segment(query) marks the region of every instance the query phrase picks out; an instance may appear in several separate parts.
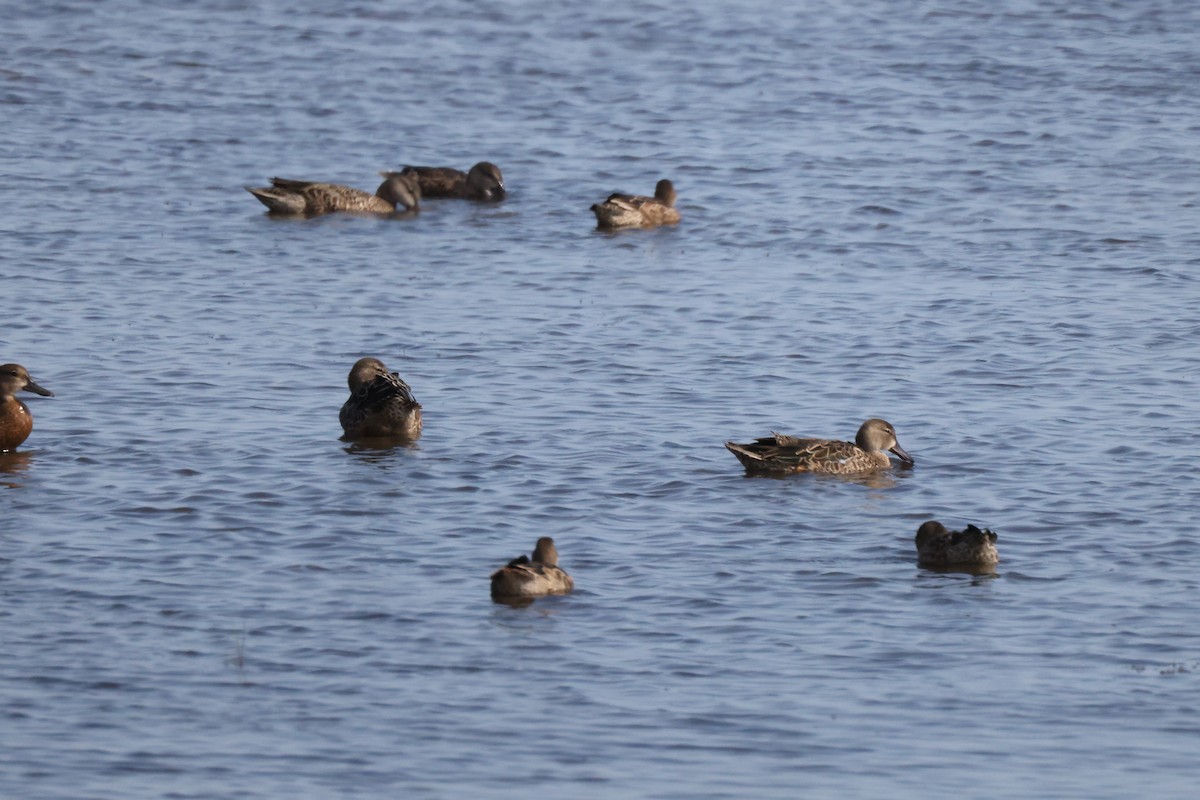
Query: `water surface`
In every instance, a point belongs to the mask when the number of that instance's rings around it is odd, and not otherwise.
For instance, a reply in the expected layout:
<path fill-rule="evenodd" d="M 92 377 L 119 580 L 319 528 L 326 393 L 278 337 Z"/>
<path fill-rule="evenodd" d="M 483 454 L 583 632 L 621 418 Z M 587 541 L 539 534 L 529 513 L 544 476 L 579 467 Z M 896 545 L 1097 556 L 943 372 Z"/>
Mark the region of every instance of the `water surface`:
<path fill-rule="evenodd" d="M 1 270 L 8 304 L 0 361 L 19 361 L 56 397 L 28 399 L 38 425 L 19 453 L 0 456 L 1 795 L 26 798 L 629 797 L 1191 797 L 1197 782 L 1198 545 L 1193 437 L 1200 372 L 1196 213 L 1199 12 L 1189 3 L 856 3 L 638 5 L 449 2 L 413 9 L 303 2 L 256 10 L 212 0 L 173 10 L 133 1 L 10 8 L 0 49 L 5 128 Z M 415 163 L 467 166 L 485 158 L 503 167 L 511 198 L 497 207 L 431 200 L 415 219 L 272 220 L 243 188 L 278 175 L 375 187 L 379 170 Z M 831 478 L 747 479 L 721 442 L 780 432 L 848 438 L 868 416 L 891 420 L 917 465 L 860 482 Z M 362 354 L 379 356 L 408 380 L 425 409 L 426 433 L 416 446 L 372 451 L 338 441 L 347 369 Z M 992 577 L 919 570 L 910 538 L 928 518 L 995 528 L 1003 561 Z M 488 572 L 552 534 L 578 591 L 516 610 L 489 602 Z M 684 222 L 672 229 L 598 234 L 587 206 L 615 190 L 649 193 L 660 176 L 675 180 Z"/>

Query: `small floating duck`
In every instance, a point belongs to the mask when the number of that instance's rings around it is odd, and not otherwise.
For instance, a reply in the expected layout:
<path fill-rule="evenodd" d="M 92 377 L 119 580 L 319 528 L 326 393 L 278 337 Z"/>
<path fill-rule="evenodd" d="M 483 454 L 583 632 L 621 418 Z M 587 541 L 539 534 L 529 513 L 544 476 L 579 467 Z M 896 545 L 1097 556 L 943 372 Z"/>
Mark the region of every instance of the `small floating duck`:
<path fill-rule="evenodd" d="M 611 194 L 604 202 L 592 205 L 591 209 L 596 216 L 599 228 L 648 227 L 678 223 L 681 218 L 679 212 L 674 208 L 676 193 L 671 180 L 663 179 L 657 182 L 654 198 L 617 193 Z"/>
<path fill-rule="evenodd" d="M 18 364 L 9 363 L 0 366 L 0 451 L 14 450 L 27 439 L 33 428 L 33 418 L 27 406 L 15 397 L 16 392 L 24 390 L 44 396 L 53 396 L 52 392 L 38 385 L 31 377 L 25 367 Z"/>
<path fill-rule="evenodd" d="M 997 534 L 990 530 L 968 525 L 964 531 L 949 531 L 942 523 L 930 519 L 919 527 L 915 538 L 919 564 L 928 567 L 945 567 L 958 565 L 989 566 L 1000 561 L 996 544 Z"/>
<path fill-rule="evenodd" d="M 741 444 L 726 441 L 725 446 L 735 455 L 749 473 L 762 474 L 784 474 L 806 472 L 834 474 L 854 474 L 887 468 L 891 463 L 887 453 L 895 453 L 904 464 L 913 465 L 913 459 L 898 443 L 893 425 L 881 419 L 869 419 L 860 426 L 854 443 L 828 439 L 792 437 L 775 433 L 751 443 Z"/>
<path fill-rule="evenodd" d="M 276 177 L 271 178 L 272 186 L 260 188 L 244 187 L 275 215 L 312 216 L 341 212 L 391 214 L 401 210 L 414 211 L 419 209 L 420 187 L 414 178 L 393 172 L 381 172 L 385 179 L 374 195 L 356 188 L 335 184 L 285 179 Z"/>
<path fill-rule="evenodd" d="M 395 373 L 389 371 L 382 361 L 370 356 L 358 360 L 352 367 L 347 379 L 351 395 L 340 408 L 339 419 L 344 431 L 343 439 L 383 437 L 414 439 L 420 435 L 422 428 L 421 406 L 413 397 L 410 387 Z"/>
<path fill-rule="evenodd" d="M 427 198 L 454 198 L 493 202 L 505 199 L 506 193 L 501 172 L 497 166 L 489 162 L 478 162 L 466 173 L 452 167 L 439 167 L 405 166 L 400 174 L 410 176 L 418 182 L 422 195 Z"/>
<path fill-rule="evenodd" d="M 491 575 L 491 595 L 494 600 L 505 601 L 536 598 L 542 596 L 568 593 L 575 587 L 571 577 L 557 565 L 558 555 L 553 539 L 549 537 L 540 537 L 537 542 L 531 558 L 523 555 L 511 561 Z"/>

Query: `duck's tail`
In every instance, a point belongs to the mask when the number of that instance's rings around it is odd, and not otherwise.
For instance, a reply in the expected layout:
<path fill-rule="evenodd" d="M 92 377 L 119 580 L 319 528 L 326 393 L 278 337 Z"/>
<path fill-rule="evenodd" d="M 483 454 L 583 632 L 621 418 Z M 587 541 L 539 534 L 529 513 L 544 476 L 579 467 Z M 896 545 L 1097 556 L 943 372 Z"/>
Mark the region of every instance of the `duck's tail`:
<path fill-rule="evenodd" d="M 260 188 L 244 187 L 273 213 L 288 214 L 303 214 L 305 209 L 305 202 L 303 197 L 276 188 L 264 187 Z"/>

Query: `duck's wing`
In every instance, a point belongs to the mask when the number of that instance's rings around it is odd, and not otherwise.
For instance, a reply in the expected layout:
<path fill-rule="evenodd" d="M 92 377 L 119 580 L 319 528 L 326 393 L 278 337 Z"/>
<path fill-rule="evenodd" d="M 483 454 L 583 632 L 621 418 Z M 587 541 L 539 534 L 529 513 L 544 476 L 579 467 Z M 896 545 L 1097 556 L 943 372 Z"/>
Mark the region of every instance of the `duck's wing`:
<path fill-rule="evenodd" d="M 642 225 L 656 225 L 679 223 L 681 217 L 676 209 L 653 197 L 617 193 L 613 193 L 599 207 L 604 209 L 607 215 L 611 217 L 620 216 L 637 219 Z"/>
<path fill-rule="evenodd" d="M 337 186 L 334 184 L 329 184 L 320 182 L 288 179 L 277 177 L 272 177 L 271 181 L 273 188 L 294 192 L 302 192 L 311 187 L 330 186 Z"/>
<path fill-rule="evenodd" d="M 376 411 L 390 404 L 400 403 L 406 406 L 416 405 L 416 401 L 408 384 L 401 379 L 397 373 L 387 373 L 376 378 L 358 389 L 355 394 L 358 403 L 366 412 Z"/>
<path fill-rule="evenodd" d="M 345 212 L 377 212 L 391 210 L 391 205 L 372 193 L 352 187 L 336 184 L 272 178 L 273 185 L 279 190 L 300 195 L 304 198 L 306 205 L 306 212 L 310 214 L 320 214 L 340 211 Z"/>
<path fill-rule="evenodd" d="M 754 442 L 743 444 L 727 442 L 726 446 L 746 466 L 753 469 L 802 470 L 819 463 L 839 462 L 862 453 L 854 443 L 834 440 L 796 437 L 773 433 L 771 436 L 758 438 Z"/>
<path fill-rule="evenodd" d="M 306 200 L 302 194 L 273 186 L 271 187 L 244 187 L 274 214 L 294 215 L 305 214 L 307 205 Z"/>
<path fill-rule="evenodd" d="M 654 198 L 623 193 L 613 193 L 604 201 L 607 203 L 613 203 L 629 209 L 637 209 L 647 203 L 656 202 Z"/>

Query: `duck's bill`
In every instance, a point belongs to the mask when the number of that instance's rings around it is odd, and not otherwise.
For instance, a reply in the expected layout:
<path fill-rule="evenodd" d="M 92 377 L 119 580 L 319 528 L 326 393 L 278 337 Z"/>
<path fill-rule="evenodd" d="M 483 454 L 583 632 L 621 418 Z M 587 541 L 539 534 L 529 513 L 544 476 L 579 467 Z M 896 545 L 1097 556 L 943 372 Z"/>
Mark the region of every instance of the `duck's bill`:
<path fill-rule="evenodd" d="M 30 391 L 42 396 L 54 396 L 52 392 L 42 387 L 31 380 L 26 383 L 25 390 Z"/>
<path fill-rule="evenodd" d="M 889 450 L 906 464 L 913 465 L 915 460 L 901 447 L 897 444 Z"/>

